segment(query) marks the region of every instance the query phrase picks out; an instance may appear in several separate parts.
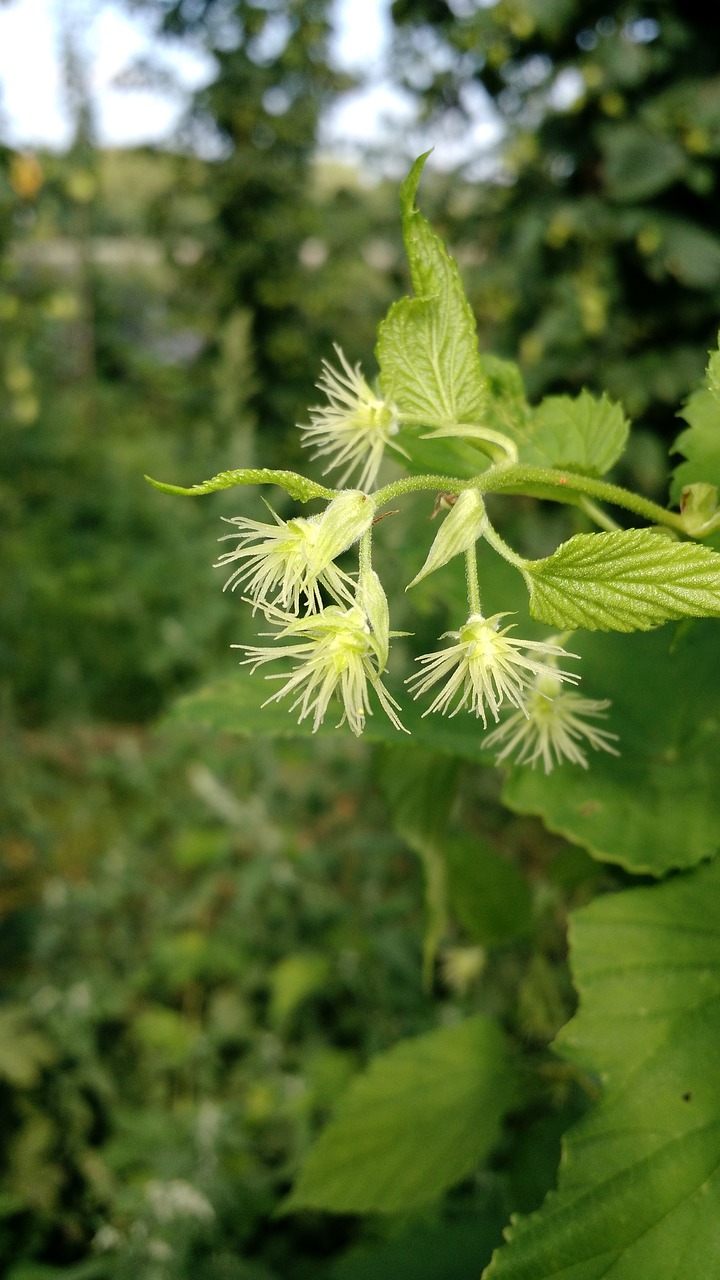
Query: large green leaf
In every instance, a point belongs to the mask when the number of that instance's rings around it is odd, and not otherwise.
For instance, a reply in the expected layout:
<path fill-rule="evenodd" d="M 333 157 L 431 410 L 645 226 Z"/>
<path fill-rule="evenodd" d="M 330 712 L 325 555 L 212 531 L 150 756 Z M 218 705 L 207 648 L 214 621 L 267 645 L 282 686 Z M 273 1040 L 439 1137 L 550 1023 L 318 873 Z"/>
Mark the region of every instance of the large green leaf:
<path fill-rule="evenodd" d="M 720 554 L 694 542 L 677 542 L 651 529 L 633 529 L 614 532 L 577 535 L 561 545 L 550 557 L 529 563 L 525 574 L 530 593 L 530 609 L 534 618 L 561 630 L 578 628 L 625 631 L 648 630 L 665 622 L 689 617 L 720 616 Z"/>
<path fill-rule="evenodd" d="M 367 1071 L 353 1082 L 333 1118 L 310 1153 L 284 1209 L 317 1208 L 339 1213 L 398 1212 L 415 1209 L 439 1198 L 445 1190 L 472 1172 L 498 1140 L 502 1119 L 516 1097 L 517 1079 L 501 1029 L 491 1020 L 478 1014 L 455 1026 L 444 1027 L 404 1042 L 374 1059 Z"/>
<path fill-rule="evenodd" d="M 391 307 L 379 330 L 377 353 L 383 396 L 395 402 L 405 422 L 434 427 L 464 423 L 481 424 L 486 395 L 477 342 L 475 319 L 465 294 L 457 266 L 426 220 L 414 206 L 416 191 L 426 156 L 417 160 L 401 189 L 403 232 L 415 297 L 399 299 Z"/>
<path fill-rule="evenodd" d="M 164 719 L 165 724 L 184 722 L 200 724 L 220 732 L 231 732 L 246 737 L 312 737 L 312 721 L 308 718 L 298 725 L 296 712 L 290 712 L 286 704 L 276 702 L 264 707 L 263 702 L 277 688 L 258 673 L 254 675 L 240 667 L 233 676 L 222 677 L 177 700 Z M 423 718 L 421 706 L 399 691 L 397 695 L 402 704 L 401 718 L 416 744 L 479 762 L 492 763 L 493 755 L 484 747 L 481 727 L 474 716 L 458 717 L 451 720 L 438 716 Z M 377 702 L 375 713 L 367 718 L 363 739 L 375 743 L 397 744 L 406 739 L 393 727 Z M 317 730 L 319 735 L 350 733 L 347 727 L 336 729 L 342 714 L 341 703 L 331 703 L 325 722 Z"/>
<path fill-rule="evenodd" d="M 661 133 L 654 132 L 641 123 L 616 124 L 599 130 L 599 140 L 604 153 L 603 174 L 607 191 L 612 199 L 629 202 L 647 200 L 686 175 L 689 165 L 688 154 L 679 142 Z"/>
<path fill-rule="evenodd" d="M 716 1083 L 720 1056 L 720 930 L 717 907 L 720 896 L 720 864 L 715 862 L 665 884 L 604 897 L 576 914 L 571 931 L 571 963 L 580 998 L 579 1012 L 556 1041 L 561 1054 L 601 1080 L 601 1100 L 568 1134 L 556 1192 L 551 1192 L 539 1212 L 513 1222 L 485 1275 L 486 1280 L 688 1280 L 715 1280 L 720 1271 L 720 1095 Z"/>
<path fill-rule="evenodd" d="M 451 910 L 473 939 L 485 946 L 501 945 L 529 933 L 532 927 L 532 896 L 526 879 L 515 865 L 482 842 L 467 836 L 448 836 L 442 845 L 447 871 L 448 896 Z"/>
<path fill-rule="evenodd" d="M 549 774 L 528 766 L 511 769 L 502 797 L 514 811 L 539 815 L 550 829 L 579 844 L 600 860 L 618 863 L 634 872 L 664 875 L 669 869 L 692 866 L 720 849 L 720 687 L 717 676 L 720 655 L 720 628 L 715 622 L 699 622 L 680 629 L 665 628 L 648 635 L 575 635 L 571 647 L 582 656 L 583 683 L 589 696 L 612 699 L 607 727 L 619 735 L 620 757 L 591 751 L 588 770 L 567 764 Z"/>

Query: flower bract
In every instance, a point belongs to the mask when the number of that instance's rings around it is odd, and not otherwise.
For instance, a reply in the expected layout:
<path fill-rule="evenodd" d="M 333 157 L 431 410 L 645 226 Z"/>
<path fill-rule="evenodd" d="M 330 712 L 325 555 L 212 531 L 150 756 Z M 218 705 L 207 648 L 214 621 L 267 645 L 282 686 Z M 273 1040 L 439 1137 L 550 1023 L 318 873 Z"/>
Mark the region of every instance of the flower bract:
<path fill-rule="evenodd" d="M 266 677 L 284 681 L 283 686 L 262 705 L 292 697 L 290 711 L 299 709 L 298 723 L 311 716 L 313 733 L 319 728 L 335 695 L 344 707 L 340 725 L 346 722 L 357 737 L 363 732 L 367 715 L 372 713 L 369 698 L 369 686 L 373 688 L 383 709 L 395 727 L 404 730 L 397 715 L 398 705 L 381 683 L 376 663 L 377 648 L 366 613 L 356 605 L 346 609 L 332 604 L 320 612 L 303 618 L 294 618 L 276 609 L 266 610 L 267 619 L 278 629 L 274 638 L 292 642 L 277 648 L 243 645 L 233 646 L 244 650 L 248 656 L 244 660 L 253 669 L 277 659 L 292 659 L 296 664 L 291 672 Z"/>
<path fill-rule="evenodd" d="M 563 690 L 556 677 L 540 677 L 527 699 L 525 712 L 516 711 L 486 738 L 486 745 L 503 747 L 497 755 L 497 764 L 512 757 L 514 763 L 535 765 L 541 760 L 547 775 L 557 765 L 567 761 L 588 768 L 585 746 L 617 755 L 618 751 L 612 744 L 618 740 L 617 735 L 600 728 L 590 721 L 605 718 L 610 701 L 589 699 L 573 691 Z"/>
<path fill-rule="evenodd" d="M 351 476 L 359 472 L 358 487 L 366 491 L 374 485 L 386 446 L 402 451 L 393 439 L 400 429 L 396 407 L 375 394 L 361 373 L 359 365 L 351 366 L 339 347 L 334 345 L 341 369 L 335 369 L 328 361 L 323 361 L 323 371 L 317 386 L 327 396 L 327 404 L 310 408 L 310 424 L 301 426 L 303 444 L 314 449 L 313 457 L 328 458 L 326 473 L 336 468 L 343 470 L 338 484 L 345 485 Z"/>
<path fill-rule="evenodd" d="M 320 588 L 324 587 L 335 601 L 353 602 L 353 579 L 333 562 L 371 525 L 375 509 L 371 500 L 359 491 L 348 490 L 338 495 L 322 514 L 283 521 L 269 506 L 275 525 L 239 516 L 228 520 L 238 531 L 224 536 L 229 539 L 237 539 L 237 547 L 219 557 L 215 567 L 237 564 L 226 583 L 224 589 L 241 587 L 247 592 L 255 608 L 271 604 L 298 614 L 303 601 L 308 611 L 315 612 L 322 608 L 323 601 Z"/>
<path fill-rule="evenodd" d="M 550 658 L 553 663 L 560 657 L 574 657 L 555 643 L 516 639 L 508 634 L 513 624 L 501 628 L 499 624 L 508 613 L 498 613 L 486 619 L 480 614 L 473 614 L 459 631 L 445 634 L 456 642 L 443 649 L 417 658 L 423 669 L 407 680 L 415 699 L 440 682 L 445 683 L 424 715 L 437 711 L 453 715 L 466 708 L 480 718 L 486 728 L 488 712 L 498 722 L 500 706 L 507 700 L 524 716 L 527 691 L 535 679 L 543 675 L 574 683 L 579 679 L 572 673 L 558 670 L 544 659 Z"/>

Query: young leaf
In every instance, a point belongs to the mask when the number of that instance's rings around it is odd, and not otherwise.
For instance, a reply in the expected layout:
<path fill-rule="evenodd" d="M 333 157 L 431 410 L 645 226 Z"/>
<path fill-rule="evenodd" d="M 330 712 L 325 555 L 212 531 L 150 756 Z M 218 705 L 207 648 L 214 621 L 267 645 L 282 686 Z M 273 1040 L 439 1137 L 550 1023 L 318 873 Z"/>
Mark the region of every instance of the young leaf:
<path fill-rule="evenodd" d="M 571 928 L 571 965 L 580 997 L 580 1011 L 556 1040 L 558 1050 L 583 1070 L 600 1077 L 603 1092 L 598 1105 L 567 1134 L 557 1191 L 550 1193 L 540 1211 L 514 1221 L 483 1277 L 487 1280 L 598 1280 L 609 1276 L 676 1280 L 680 1276 L 712 1280 L 717 1273 L 720 1209 L 720 1102 L 713 1069 L 720 1058 L 720 935 L 716 906 L 720 892 L 720 865 L 717 861 L 664 884 L 600 898 L 576 915 Z"/>
<path fill-rule="evenodd" d="M 542 401 L 534 410 L 524 442 L 518 439 L 522 461 L 534 465 L 568 469 L 595 476 L 602 476 L 610 469 L 623 453 L 629 433 L 629 424 L 620 405 L 613 402 L 604 394 L 598 399 L 584 389 L 577 397 L 551 396 Z"/>
<path fill-rule="evenodd" d="M 485 1158 L 498 1139 L 501 1122 L 516 1096 L 517 1078 L 500 1028 L 488 1018 L 478 1014 L 454 1026 L 444 1027 L 404 1042 L 374 1059 L 367 1072 L 356 1078 L 305 1163 L 295 1187 L 283 1208 L 286 1213 L 309 1207 L 339 1213 L 402 1212 L 416 1209 L 439 1198 L 445 1190 L 466 1176 Z"/>
<path fill-rule="evenodd" d="M 677 438 L 673 446 L 673 452 L 682 453 L 686 460 L 674 468 L 670 494 L 671 501 L 679 502 L 682 490 L 686 485 L 696 483 L 712 483 L 720 486 L 720 406 L 709 390 L 703 389 L 692 394 L 679 414 L 689 425 Z"/>
<path fill-rule="evenodd" d="M 187 496 L 198 496 L 233 487 L 247 485 L 272 484 L 284 489 L 291 497 L 303 502 L 316 498 L 326 498 L 331 499 L 337 496 L 337 492 L 296 473 L 284 470 L 243 468 L 243 469 L 222 472 L 211 479 L 186 488 L 155 480 L 149 476 L 144 477 L 158 491 L 174 495 Z"/>
<path fill-rule="evenodd" d="M 529 563 L 524 571 L 530 594 L 530 610 L 535 619 L 562 630 L 579 628 L 622 631 L 649 630 L 665 622 L 689 617 L 720 616 L 720 554 L 695 543 L 674 541 L 650 529 L 633 529 L 625 531 L 576 535 L 561 546 L 549 557 Z"/>
<path fill-rule="evenodd" d="M 703 387 L 691 395 L 679 413 L 689 426 L 676 438 L 671 452 L 683 454 L 686 460 L 674 469 L 670 495 L 671 501 L 679 502 L 683 488 L 689 484 L 708 483 L 720 486 L 720 350 L 715 350 L 710 355 Z"/>
<path fill-rule="evenodd" d="M 506 433 L 517 445 L 520 462 L 530 465 L 573 470 L 587 475 L 603 476 L 623 453 L 629 433 L 629 424 L 620 405 L 613 402 L 604 394 L 598 399 L 584 389 L 577 397 L 549 396 L 533 409 L 527 401 L 521 373 L 516 364 L 485 353 L 482 360 L 489 395 L 483 425 Z"/>
<path fill-rule="evenodd" d="M 413 203 L 426 155 L 417 160 L 401 189 L 403 232 L 415 297 L 406 297 L 393 304 L 380 327 L 376 353 L 380 369 L 380 384 L 384 398 L 396 404 L 403 422 L 433 427 L 463 423 L 480 424 L 485 403 L 485 387 L 478 350 L 475 320 L 464 291 L 457 265 Z"/>

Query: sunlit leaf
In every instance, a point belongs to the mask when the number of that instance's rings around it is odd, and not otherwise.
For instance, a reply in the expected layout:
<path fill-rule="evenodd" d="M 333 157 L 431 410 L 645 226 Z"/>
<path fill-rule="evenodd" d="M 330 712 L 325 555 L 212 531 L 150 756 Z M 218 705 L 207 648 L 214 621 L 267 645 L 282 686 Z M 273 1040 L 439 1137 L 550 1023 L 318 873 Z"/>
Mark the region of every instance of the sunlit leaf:
<path fill-rule="evenodd" d="M 477 342 L 476 325 L 456 263 L 413 203 L 426 155 L 415 163 L 401 190 L 403 232 L 415 297 L 395 301 L 380 327 L 377 348 L 382 394 L 397 405 L 404 422 L 435 427 L 459 423 L 481 423 L 486 396 Z"/>
<path fill-rule="evenodd" d="M 551 556 L 530 563 L 525 576 L 529 586 L 531 614 L 538 620 L 562 630 L 579 628 L 623 631 L 648 630 L 665 622 L 689 617 L 720 616 L 720 555 L 709 548 L 690 542 L 680 543 L 650 529 L 635 529 L 615 532 L 577 535 L 560 546 Z"/>

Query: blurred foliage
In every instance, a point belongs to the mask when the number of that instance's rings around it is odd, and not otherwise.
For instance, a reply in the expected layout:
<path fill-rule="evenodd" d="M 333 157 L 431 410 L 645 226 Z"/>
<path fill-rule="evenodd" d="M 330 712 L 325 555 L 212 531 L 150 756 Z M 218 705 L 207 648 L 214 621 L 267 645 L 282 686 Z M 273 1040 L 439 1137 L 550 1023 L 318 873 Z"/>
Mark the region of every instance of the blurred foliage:
<path fill-rule="evenodd" d="M 213 217 L 206 227 L 206 252 L 199 267 L 203 288 L 221 319 L 241 308 L 249 310 L 256 375 L 250 402 L 257 419 L 265 459 L 282 456 L 287 466 L 287 429 L 314 399 L 321 358 L 329 356 L 340 334 L 353 359 L 370 357 L 378 317 L 393 297 L 393 273 L 401 259 L 394 191 L 367 189 L 356 172 L 335 164 L 324 165 L 319 180 L 315 162 L 320 114 L 340 92 L 352 86 L 352 78 L 332 68 L 328 58 L 331 0 L 288 0 L 263 5 L 250 0 L 142 0 L 142 7 L 161 22 L 164 32 L 198 41 L 216 62 L 217 77 L 196 97 L 180 135 L 181 143 L 213 156 Z"/>
<path fill-rule="evenodd" d="M 215 537 L 221 528 L 198 503 L 173 511 L 146 486 L 142 473 L 189 477 L 252 461 L 256 418 L 249 404 L 259 383 L 252 311 L 238 304 L 225 313 L 213 291 L 212 228 L 216 227 L 218 170 L 195 158 L 147 151 L 55 156 L 14 155 L 0 178 L 8 248 L 0 265 L 0 452 L 2 463 L 0 499 L 6 531 L 2 590 L 12 602 L 0 644 L 0 675 L 24 719 L 41 720 L 57 714 L 109 716 L 117 720 L 142 720 L 159 708 L 168 694 L 185 686 L 233 637 L 231 604 L 209 588 Z M 367 346 L 375 319 L 387 301 L 392 282 L 377 266 L 394 259 L 395 248 L 383 235 L 392 204 L 387 189 L 372 192 L 365 203 L 343 185 L 345 176 L 330 166 L 318 170 L 313 208 L 323 236 L 303 243 L 295 265 L 305 309 L 296 332 L 313 337 L 313 363 L 304 364 L 300 386 L 290 373 L 272 384 L 293 403 L 282 434 L 290 453 L 306 401 L 300 397 L 330 351 L 323 327 L 332 296 L 336 319 L 347 291 L 373 279 L 348 331 L 348 352 Z M 227 496 L 212 515 L 234 512 L 236 500 Z M 348 217 L 336 218 L 336 203 L 346 200 Z M 185 607 L 193 595 L 203 598 L 202 610 Z M 319 271 L 328 254 L 332 271 Z"/>
<path fill-rule="evenodd" d="M 486 345 L 499 354 L 519 357 L 532 395 L 554 390 L 606 390 L 654 430 L 673 436 L 675 406 L 699 382 L 707 350 L 714 346 L 720 309 L 720 242 L 714 213 L 720 169 L 720 53 L 715 16 L 704 4 L 649 0 L 644 5 L 563 0 L 506 0 L 490 6 L 451 0 L 394 0 L 396 70 L 421 103 L 423 118 L 439 124 L 471 185 L 462 186 L 454 174 L 444 229 L 462 262 Z M 500 139 L 488 149 L 488 133 Z"/>
<path fill-rule="evenodd" d="M 357 743 L 323 739 L 315 751 L 206 734 L 86 726 L 63 732 L 5 730 L 2 741 L 3 878 L 0 887 L 0 967 L 7 995 L 0 1009 L 0 1106 L 3 1122 L 0 1194 L 0 1263 L 9 1280 L 43 1276 L 156 1277 L 336 1277 L 367 1274 L 391 1277 L 428 1245 L 439 1280 L 470 1280 L 487 1260 L 510 1208 L 538 1202 L 556 1167 L 558 1137 L 546 1135 L 516 1181 L 517 1131 L 525 1143 L 539 1121 L 559 1125 L 576 1113 L 582 1096 L 570 1077 L 549 1061 L 542 1046 L 572 1005 L 562 959 L 563 900 L 583 901 L 604 873 L 577 852 L 568 860 L 559 842 L 517 818 L 507 824 L 491 794 L 478 791 L 477 771 L 466 774 L 459 798 L 462 823 L 486 828 L 495 846 L 519 858 L 532 882 L 534 948 L 489 942 L 479 961 L 472 931 L 448 924 L 432 993 L 418 983 L 423 929 L 422 888 L 412 855 L 390 829 L 368 756 Z M 492 1164 L 427 1210 L 365 1219 L 305 1212 L 274 1216 L 314 1137 L 348 1083 L 370 1056 L 417 1032 L 455 1025 L 466 1012 L 494 1012 L 499 1006 L 548 1075 L 518 1098 L 512 1124 Z"/>

